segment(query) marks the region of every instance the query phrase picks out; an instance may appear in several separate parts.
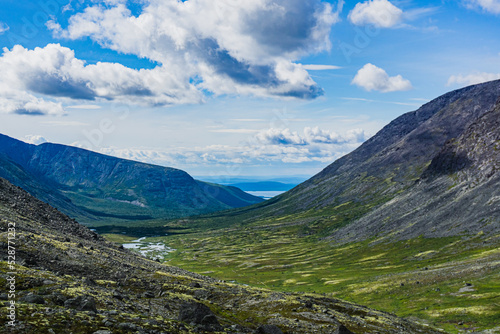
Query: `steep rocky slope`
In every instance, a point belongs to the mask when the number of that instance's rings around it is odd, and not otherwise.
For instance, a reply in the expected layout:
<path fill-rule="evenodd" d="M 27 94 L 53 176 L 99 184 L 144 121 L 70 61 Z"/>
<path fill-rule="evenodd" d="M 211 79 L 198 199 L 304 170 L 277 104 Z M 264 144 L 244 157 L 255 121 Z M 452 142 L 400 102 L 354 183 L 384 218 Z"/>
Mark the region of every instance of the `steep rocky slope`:
<path fill-rule="evenodd" d="M 459 136 L 479 117 L 492 109 L 500 96 L 500 80 L 473 86 L 448 93 L 426 104 L 417 110 L 403 115 L 394 120 L 356 150 L 331 164 L 320 173 L 280 198 L 277 205 L 281 211 L 300 211 L 314 208 L 319 209 L 324 207 L 349 201 L 368 200 L 378 196 L 390 196 L 411 185 L 418 178 L 428 164 L 448 140 Z"/>
<path fill-rule="evenodd" d="M 303 233 L 319 233 L 338 242 L 360 241 L 384 235 L 397 234 L 398 238 L 411 238 L 419 235 L 434 236 L 455 235 L 466 232 L 474 234 L 483 230 L 491 232 L 500 230 L 497 195 L 498 179 L 498 112 L 500 97 L 500 80 L 464 88 L 448 93 L 424 105 L 416 111 L 407 113 L 394 120 L 353 152 L 337 160 L 315 176 L 291 190 L 266 202 L 248 208 L 232 211 L 224 215 L 214 215 L 208 218 L 211 225 L 224 227 L 233 224 L 272 224 L 279 219 L 283 223 L 304 225 Z M 465 169 L 456 174 L 456 168 Z M 473 175 L 483 175 L 480 179 Z"/>
<path fill-rule="evenodd" d="M 34 195 L 50 203 L 81 222 L 92 223 L 102 220 L 111 221 L 120 221 L 157 218 L 172 218 L 204 213 L 244 206 L 260 202 L 262 199 L 246 194 L 237 188 L 220 186 L 195 180 L 185 172 L 177 169 L 157 166 L 112 157 L 73 147 L 48 143 L 34 146 L 0 134 L 0 175 L 17 185 L 22 187 Z"/>
<path fill-rule="evenodd" d="M 16 316 L 14 328 L 6 321 L 0 328 L 2 333 L 193 333 L 427 333 L 439 333 L 433 329 L 387 314 L 346 302 L 317 295 L 280 293 L 222 282 L 148 260 L 104 240 L 98 235 L 4 180 L 0 178 L 0 268 L 0 284 L 5 287 L 10 276 L 15 275 L 15 299 L 3 293 L 0 297 L 8 306 L 15 300 Z M 7 261 L 8 227 L 15 228 L 15 263 L 11 268 Z"/>
<path fill-rule="evenodd" d="M 500 99 L 494 109 L 486 113 L 475 121 L 457 138 L 449 140 L 434 157 L 429 166 L 423 173 L 420 179 L 409 189 L 382 206 L 334 233 L 333 240 L 354 241 L 367 235 L 378 236 L 385 236 L 408 239 L 420 236 L 433 237 L 446 237 L 452 235 L 483 233 L 491 235 L 500 231 Z"/>

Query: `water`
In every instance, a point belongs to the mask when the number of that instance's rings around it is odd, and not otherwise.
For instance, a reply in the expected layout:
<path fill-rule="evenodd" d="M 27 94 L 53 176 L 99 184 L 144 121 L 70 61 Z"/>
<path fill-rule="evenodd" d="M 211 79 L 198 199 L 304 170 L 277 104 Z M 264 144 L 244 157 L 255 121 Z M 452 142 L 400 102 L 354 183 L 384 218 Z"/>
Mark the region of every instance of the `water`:
<path fill-rule="evenodd" d="M 167 246 L 162 242 L 153 243 L 147 242 L 143 242 L 147 237 L 141 237 L 140 239 L 134 240 L 129 243 L 122 244 L 124 248 L 131 249 L 141 254 L 146 257 L 154 260 L 161 259 L 166 255 L 176 250 L 172 248 Z"/>
<path fill-rule="evenodd" d="M 279 195 L 285 192 L 286 191 L 245 191 L 248 193 L 252 195 L 260 197 L 266 200 Z"/>

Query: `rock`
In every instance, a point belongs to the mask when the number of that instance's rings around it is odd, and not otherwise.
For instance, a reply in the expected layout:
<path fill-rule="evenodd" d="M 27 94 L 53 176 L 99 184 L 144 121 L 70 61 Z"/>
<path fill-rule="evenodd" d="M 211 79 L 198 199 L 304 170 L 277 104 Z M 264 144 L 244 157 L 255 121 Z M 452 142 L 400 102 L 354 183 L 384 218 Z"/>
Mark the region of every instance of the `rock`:
<path fill-rule="evenodd" d="M 333 334 L 353 334 L 353 332 L 352 332 L 346 327 L 342 324 L 341 324 Z"/>
<path fill-rule="evenodd" d="M 113 292 L 113 297 L 119 300 L 123 300 L 123 297 L 121 293 L 115 290 Z"/>
<path fill-rule="evenodd" d="M 202 319 L 201 324 L 206 325 L 219 325 L 219 323 L 215 315 L 213 314 L 209 314 L 211 315 L 207 315 Z"/>
<path fill-rule="evenodd" d="M 155 294 L 154 293 L 150 291 L 147 291 L 143 293 L 142 296 L 144 298 L 154 298 L 155 296 Z"/>
<path fill-rule="evenodd" d="M 197 282 L 193 282 L 189 284 L 190 287 L 195 288 L 201 288 L 201 285 Z"/>
<path fill-rule="evenodd" d="M 112 334 L 112 332 L 107 330 L 99 330 L 92 333 L 93 334 Z"/>
<path fill-rule="evenodd" d="M 191 303 L 184 303 L 180 308 L 179 313 L 178 320 L 188 323 L 192 323 L 196 324 L 203 325 L 204 329 L 209 330 L 213 330 L 218 329 L 221 327 L 215 315 L 208 306 L 200 303 L 193 302 Z"/>
<path fill-rule="evenodd" d="M 255 333 L 258 334 L 283 334 L 282 330 L 278 327 L 274 325 L 262 325 L 258 327 Z"/>
<path fill-rule="evenodd" d="M 68 297 L 59 293 L 53 293 L 53 294 L 48 296 L 48 297 L 54 304 L 59 306 L 63 306 Z"/>
<path fill-rule="evenodd" d="M 32 294 L 30 294 L 20 298 L 21 303 L 22 302 L 34 304 L 45 304 L 45 302 L 44 298 L 38 295 Z"/>
<path fill-rule="evenodd" d="M 78 297 L 66 300 L 64 303 L 65 308 L 70 308 L 75 309 L 81 311 L 90 311 L 97 312 L 95 301 L 93 297 L 91 296 L 78 296 Z"/>
<path fill-rule="evenodd" d="M 209 299 L 211 295 L 210 292 L 209 292 L 205 290 L 196 290 L 194 293 L 194 297 L 198 299 Z"/>
<path fill-rule="evenodd" d="M 136 331 L 141 328 L 140 327 L 132 323 L 124 322 L 126 323 L 120 323 L 116 326 L 119 330 L 120 329 L 128 331 Z"/>

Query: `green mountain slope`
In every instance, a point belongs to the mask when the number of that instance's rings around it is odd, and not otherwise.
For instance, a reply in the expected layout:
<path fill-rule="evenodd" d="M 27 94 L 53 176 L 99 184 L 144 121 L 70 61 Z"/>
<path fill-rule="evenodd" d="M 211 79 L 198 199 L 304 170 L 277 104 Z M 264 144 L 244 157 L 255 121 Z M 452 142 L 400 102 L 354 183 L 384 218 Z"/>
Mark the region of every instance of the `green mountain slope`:
<path fill-rule="evenodd" d="M 174 218 L 235 208 L 261 202 L 262 199 L 247 194 L 237 188 L 220 186 L 195 180 L 184 171 L 116 158 L 73 147 L 48 143 L 36 146 L 24 143 L 0 134 L 0 175 L 42 199 L 52 204 L 79 221 L 90 224 L 102 221 L 113 222 L 159 218 Z"/>
<path fill-rule="evenodd" d="M 409 333 L 440 333 L 437 330 L 385 313 L 340 300 L 319 295 L 280 293 L 223 282 L 146 259 L 110 242 L 51 207 L 0 178 L 0 269 L 0 284 L 11 287 L 10 277 L 15 276 L 15 293 L 0 294 L 6 305 L 15 305 L 14 319 L 5 318 L 0 327 L 0 333 L 146 333 L 231 333 L 235 334 L 254 333 Z M 15 262 L 8 258 L 8 228 L 16 229 Z"/>

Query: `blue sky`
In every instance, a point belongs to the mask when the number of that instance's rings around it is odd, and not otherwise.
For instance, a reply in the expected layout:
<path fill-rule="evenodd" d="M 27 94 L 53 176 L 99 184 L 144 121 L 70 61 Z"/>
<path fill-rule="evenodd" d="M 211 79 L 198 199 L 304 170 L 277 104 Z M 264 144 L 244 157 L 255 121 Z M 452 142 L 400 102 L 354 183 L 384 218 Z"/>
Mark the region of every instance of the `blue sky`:
<path fill-rule="evenodd" d="M 500 78 L 500 0 L 422 1 L 411 0 L 387 1 L 256 0 L 252 1 L 201 0 L 174 1 L 170 0 L 106 1 L 59 0 L 21 1 L 3 0 L 0 12 L 0 45 L 4 48 L 0 57 L 0 132 L 33 143 L 48 141 L 77 146 L 121 157 L 183 169 L 195 176 L 225 177 L 260 176 L 313 175 L 341 156 L 354 149 L 393 119 L 448 91 L 468 85 Z"/>

